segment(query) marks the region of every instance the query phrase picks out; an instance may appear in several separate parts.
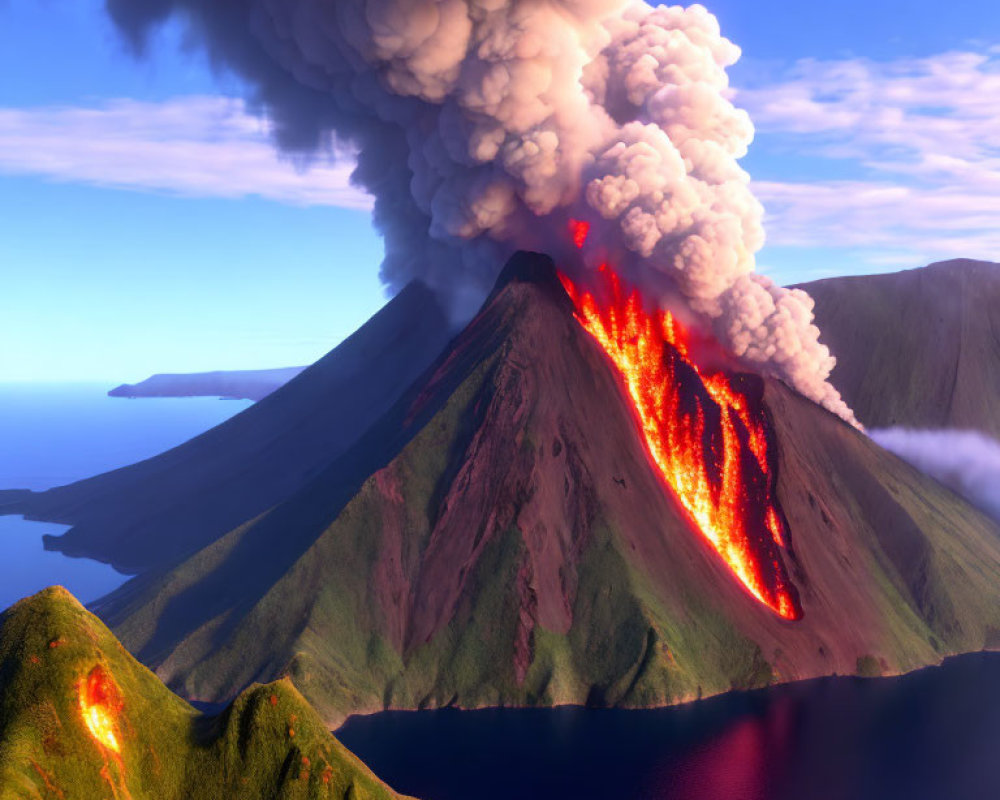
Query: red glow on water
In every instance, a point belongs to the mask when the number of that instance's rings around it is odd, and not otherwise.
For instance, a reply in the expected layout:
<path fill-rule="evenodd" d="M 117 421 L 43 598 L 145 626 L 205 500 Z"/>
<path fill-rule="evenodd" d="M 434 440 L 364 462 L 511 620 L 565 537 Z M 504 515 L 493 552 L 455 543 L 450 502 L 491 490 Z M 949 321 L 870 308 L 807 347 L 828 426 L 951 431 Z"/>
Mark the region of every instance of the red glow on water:
<path fill-rule="evenodd" d="M 798 619 L 802 614 L 781 556 L 787 542 L 785 525 L 774 495 L 774 477 L 770 468 L 767 420 L 764 411 L 741 391 L 737 382 L 724 372 L 703 372 L 690 356 L 691 338 L 675 317 L 665 310 L 648 311 L 638 290 L 627 291 L 620 278 L 606 265 L 599 272 L 600 287 L 597 292 L 582 291 L 567 276 L 559 276 L 575 307 L 578 321 L 611 359 L 629 394 L 648 452 L 664 481 L 707 540 L 748 592 L 786 620 Z"/>

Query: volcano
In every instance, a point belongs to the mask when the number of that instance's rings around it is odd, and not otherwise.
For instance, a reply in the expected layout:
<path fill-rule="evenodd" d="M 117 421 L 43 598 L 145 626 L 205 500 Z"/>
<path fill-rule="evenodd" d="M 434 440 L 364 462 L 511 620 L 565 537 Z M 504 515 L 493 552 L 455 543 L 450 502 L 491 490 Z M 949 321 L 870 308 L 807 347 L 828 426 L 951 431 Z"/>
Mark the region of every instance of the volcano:
<path fill-rule="evenodd" d="M 393 708 L 580 703 L 631 706 L 661 706 L 727 690 L 822 675 L 896 673 L 939 662 L 945 655 L 1000 645 L 1000 535 L 989 519 L 781 382 L 728 370 L 712 376 L 686 363 L 683 337 L 663 351 L 687 433 L 673 440 L 659 427 L 668 463 L 678 442 L 702 462 L 707 494 L 717 502 L 733 475 L 744 483 L 737 547 L 718 543 L 658 458 L 628 376 L 569 294 L 548 257 L 521 253 L 512 259 L 480 313 L 400 399 L 351 448 L 290 495 L 170 569 L 149 570 L 95 606 L 127 646 L 184 697 L 223 701 L 252 683 L 288 675 L 331 725 L 353 712 Z M 739 444 L 735 469 L 721 467 L 720 441 Z M 761 578 L 763 589 L 755 592 L 726 552 Z"/>
<path fill-rule="evenodd" d="M 0 616 L 0 798 L 59 798 L 63 800 L 91 800 L 95 798 L 216 800 L 223 797 L 255 798 L 302 798 L 391 800 L 398 797 L 328 732 L 317 715 L 288 681 L 251 687 L 218 715 L 201 714 L 168 690 L 149 671 L 128 655 L 107 628 L 63 589 L 55 586 L 17 604 Z"/>

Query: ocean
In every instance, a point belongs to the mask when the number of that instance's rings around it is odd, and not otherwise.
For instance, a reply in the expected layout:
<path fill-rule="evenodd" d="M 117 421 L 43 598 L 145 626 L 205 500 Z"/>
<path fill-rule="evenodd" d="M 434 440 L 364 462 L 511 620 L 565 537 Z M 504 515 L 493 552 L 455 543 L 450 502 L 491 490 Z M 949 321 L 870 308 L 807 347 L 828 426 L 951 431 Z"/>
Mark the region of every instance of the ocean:
<path fill-rule="evenodd" d="M 251 402 L 208 398 L 123 399 L 107 397 L 107 384 L 0 384 L 0 489 L 31 489 L 36 491 L 58 486 L 139 461 L 177 445 L 214 426 L 249 406 Z M 64 532 L 67 526 L 25 521 L 19 517 L 1 516 L 0 525 L 0 609 L 49 585 L 62 584 L 87 604 L 123 583 L 128 578 L 105 564 L 85 559 L 74 559 L 42 549 L 42 534 Z"/>

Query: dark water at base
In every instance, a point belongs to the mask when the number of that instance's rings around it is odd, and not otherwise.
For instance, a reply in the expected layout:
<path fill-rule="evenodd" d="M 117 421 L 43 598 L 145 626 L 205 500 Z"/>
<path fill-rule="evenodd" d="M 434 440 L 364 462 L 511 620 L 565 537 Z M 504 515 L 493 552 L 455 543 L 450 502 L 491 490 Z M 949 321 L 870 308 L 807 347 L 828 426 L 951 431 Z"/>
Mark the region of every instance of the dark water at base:
<path fill-rule="evenodd" d="M 756 692 L 727 695 L 676 708 L 646 711 L 581 709 L 391 712 L 350 719 L 336 735 L 396 790 L 428 800 L 550 800 L 599 798 L 613 800 L 991 800 L 1000 797 L 1000 654 L 976 654 L 949 660 L 942 666 L 894 679 L 829 678 Z"/>

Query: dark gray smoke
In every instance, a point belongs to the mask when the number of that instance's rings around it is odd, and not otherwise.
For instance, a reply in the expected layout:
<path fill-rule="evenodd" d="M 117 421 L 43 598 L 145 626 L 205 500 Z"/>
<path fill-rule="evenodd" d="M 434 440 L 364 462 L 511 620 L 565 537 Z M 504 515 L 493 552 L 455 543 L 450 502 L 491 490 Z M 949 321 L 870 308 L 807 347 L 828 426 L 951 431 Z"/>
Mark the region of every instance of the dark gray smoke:
<path fill-rule="evenodd" d="M 375 196 L 374 221 L 386 241 L 381 277 L 393 288 L 419 277 L 458 306 L 486 293 L 503 261 L 516 249 L 545 249 L 567 267 L 576 263 L 582 274 L 609 258 L 655 300 L 678 295 L 733 353 L 753 367 L 777 376 L 852 423 L 854 416 L 827 379 L 834 363 L 812 322 L 812 301 L 801 291 L 787 290 L 754 273 L 756 252 L 763 245 L 762 212 L 738 163 L 754 134 L 748 117 L 728 101 L 726 68 L 739 59 L 740 49 L 721 36 L 716 19 L 702 6 L 653 8 L 638 0 L 107 0 L 114 19 L 140 49 L 151 27 L 171 14 L 183 15 L 217 64 L 240 74 L 252 88 L 254 103 L 273 120 L 278 145 L 301 158 L 330 146 L 334 136 L 359 152 L 355 182 Z M 593 232 L 581 256 L 572 250 L 567 231 L 571 217 L 592 222 Z"/>
<path fill-rule="evenodd" d="M 902 427 L 869 431 L 871 438 L 878 444 L 966 498 L 971 503 L 1000 521 L 1000 442 L 984 434 L 974 431 L 950 430 L 909 430 Z"/>

